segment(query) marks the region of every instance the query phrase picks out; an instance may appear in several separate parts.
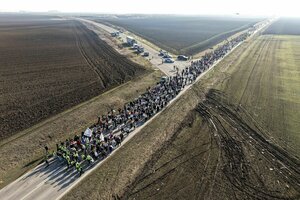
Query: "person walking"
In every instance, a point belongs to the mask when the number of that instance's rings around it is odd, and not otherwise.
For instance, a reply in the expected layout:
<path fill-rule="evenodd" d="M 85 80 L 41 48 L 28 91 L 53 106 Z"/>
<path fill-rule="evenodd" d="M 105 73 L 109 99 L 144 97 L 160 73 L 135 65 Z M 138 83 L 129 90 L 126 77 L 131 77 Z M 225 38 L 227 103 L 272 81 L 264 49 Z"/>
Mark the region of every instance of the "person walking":
<path fill-rule="evenodd" d="M 78 162 L 76 162 L 75 166 L 77 171 L 79 172 L 79 176 L 81 176 L 83 172 L 83 170 L 81 164 Z"/>
<path fill-rule="evenodd" d="M 46 145 L 44 148 L 45 148 L 45 160 L 46 166 L 47 168 L 50 164 L 49 163 L 49 149 Z"/>

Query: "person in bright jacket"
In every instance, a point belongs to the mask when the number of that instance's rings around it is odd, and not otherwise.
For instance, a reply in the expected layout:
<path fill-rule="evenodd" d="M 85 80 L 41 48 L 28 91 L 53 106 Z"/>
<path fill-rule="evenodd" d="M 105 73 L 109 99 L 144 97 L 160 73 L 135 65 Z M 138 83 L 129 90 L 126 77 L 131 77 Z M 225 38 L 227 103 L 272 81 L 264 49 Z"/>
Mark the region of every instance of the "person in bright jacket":
<path fill-rule="evenodd" d="M 82 175 L 83 171 L 81 164 L 78 162 L 76 162 L 75 166 L 77 171 L 79 172 L 80 176 Z"/>
<path fill-rule="evenodd" d="M 94 162 L 94 160 L 91 155 L 87 155 L 86 159 L 89 163 L 90 164 Z"/>

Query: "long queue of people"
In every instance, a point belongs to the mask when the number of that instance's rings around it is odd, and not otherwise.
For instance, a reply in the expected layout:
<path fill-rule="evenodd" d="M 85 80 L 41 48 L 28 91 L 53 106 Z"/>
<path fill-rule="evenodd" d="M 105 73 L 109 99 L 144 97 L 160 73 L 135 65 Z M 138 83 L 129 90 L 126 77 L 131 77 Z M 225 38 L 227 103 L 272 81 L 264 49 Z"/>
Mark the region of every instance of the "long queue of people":
<path fill-rule="evenodd" d="M 112 109 L 105 115 L 99 116 L 97 122 L 79 135 L 77 135 L 72 138 L 57 144 L 56 155 L 60 161 L 65 163 L 68 169 L 75 168 L 81 176 L 83 172 L 83 165 L 89 165 L 108 156 L 111 152 L 120 146 L 125 137 L 136 128 L 142 125 L 165 107 L 173 99 L 180 93 L 180 91 L 188 85 L 194 83 L 197 77 L 212 66 L 217 61 L 222 58 L 234 47 L 247 38 L 251 34 L 247 32 L 227 42 L 210 53 L 208 53 L 199 60 L 195 61 L 192 61 L 190 66 L 185 68 L 181 72 L 177 71 L 176 75 L 167 78 L 162 80 L 153 87 L 148 89 L 145 93 L 141 95 L 133 101 L 125 104 L 124 107 L 116 110 Z M 48 166 L 49 163 L 46 155 L 46 162 Z M 46 154 L 48 153 L 48 149 L 46 149 Z"/>

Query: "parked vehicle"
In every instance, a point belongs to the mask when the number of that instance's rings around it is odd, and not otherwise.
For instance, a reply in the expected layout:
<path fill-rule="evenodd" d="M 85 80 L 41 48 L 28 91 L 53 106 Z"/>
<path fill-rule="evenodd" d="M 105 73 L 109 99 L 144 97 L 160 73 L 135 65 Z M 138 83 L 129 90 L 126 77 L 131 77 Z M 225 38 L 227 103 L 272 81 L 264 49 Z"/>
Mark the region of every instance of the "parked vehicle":
<path fill-rule="evenodd" d="M 138 42 L 132 37 L 130 36 L 127 36 L 126 39 L 128 45 L 132 46 Z"/>
<path fill-rule="evenodd" d="M 187 61 L 188 59 L 188 57 L 184 55 L 179 55 L 177 58 L 178 60 L 183 61 Z"/>
<path fill-rule="evenodd" d="M 165 58 L 173 58 L 173 56 L 168 54 L 166 54 L 162 57 Z"/>
<path fill-rule="evenodd" d="M 143 56 L 146 57 L 150 56 L 149 55 L 149 52 L 144 52 Z"/>
<path fill-rule="evenodd" d="M 144 51 L 144 47 L 140 46 L 137 47 L 137 52 L 139 53 L 143 53 Z"/>
<path fill-rule="evenodd" d="M 162 83 L 167 82 L 169 78 L 166 76 L 162 76 L 160 82 Z"/>
<path fill-rule="evenodd" d="M 163 60 L 165 61 L 163 62 L 168 63 L 174 63 L 174 60 L 170 58 L 167 58 Z"/>
<path fill-rule="evenodd" d="M 114 32 L 112 32 L 111 35 L 112 37 L 116 37 L 120 35 L 120 32 L 118 31 Z"/>
<path fill-rule="evenodd" d="M 132 48 L 134 49 L 138 49 L 139 45 L 135 43 L 136 44 L 133 44 Z"/>
<path fill-rule="evenodd" d="M 164 55 L 168 54 L 168 52 L 161 50 L 159 52 L 159 56 L 166 56 Z"/>

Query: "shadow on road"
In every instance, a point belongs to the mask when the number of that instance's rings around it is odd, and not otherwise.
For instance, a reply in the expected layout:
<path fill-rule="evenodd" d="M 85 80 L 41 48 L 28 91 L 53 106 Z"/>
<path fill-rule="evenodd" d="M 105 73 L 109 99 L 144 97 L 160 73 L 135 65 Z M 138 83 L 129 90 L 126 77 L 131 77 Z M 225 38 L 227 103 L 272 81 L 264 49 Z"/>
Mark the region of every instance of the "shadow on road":
<path fill-rule="evenodd" d="M 67 166 L 65 162 L 60 160 L 57 158 L 52 158 L 49 162 L 49 167 L 45 164 L 41 164 L 38 166 L 31 172 L 27 175 L 23 177 L 20 181 L 23 181 L 32 177 L 38 177 L 43 178 L 43 180 L 47 183 L 51 185 L 59 191 L 69 186 L 80 177 L 80 175 L 77 171 L 74 166 L 67 168 Z M 91 163 L 91 164 L 86 161 L 82 163 L 83 172 L 87 171 L 95 166 L 105 158 L 100 158 L 102 159 L 97 160 L 93 163 Z"/>

